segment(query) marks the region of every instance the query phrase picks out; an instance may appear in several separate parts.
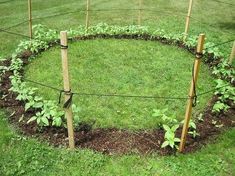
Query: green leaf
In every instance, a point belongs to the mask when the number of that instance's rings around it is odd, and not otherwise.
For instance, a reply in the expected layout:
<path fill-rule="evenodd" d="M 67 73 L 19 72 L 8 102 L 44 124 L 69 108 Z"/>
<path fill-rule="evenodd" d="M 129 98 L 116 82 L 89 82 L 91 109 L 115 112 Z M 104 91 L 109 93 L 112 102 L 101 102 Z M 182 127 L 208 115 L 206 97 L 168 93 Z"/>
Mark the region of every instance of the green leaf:
<path fill-rule="evenodd" d="M 170 129 L 174 132 L 179 128 L 179 125 L 175 125 Z"/>
<path fill-rule="evenodd" d="M 31 122 L 36 120 L 38 118 L 35 116 L 31 117 L 27 122 L 27 124 Z"/>
<path fill-rule="evenodd" d="M 174 142 L 170 142 L 169 144 L 171 148 L 174 148 Z"/>
<path fill-rule="evenodd" d="M 36 103 L 32 106 L 35 108 L 40 108 L 44 105 L 43 104 L 42 102 L 37 102 L 39 103 Z"/>
<path fill-rule="evenodd" d="M 42 117 L 41 119 L 44 124 L 48 126 L 49 126 L 49 122 L 47 118 L 46 117 Z"/>
<path fill-rule="evenodd" d="M 169 131 L 171 130 L 169 126 L 167 125 L 163 125 L 164 130 Z"/>
<path fill-rule="evenodd" d="M 196 129 L 196 124 L 193 122 L 191 122 L 190 126 L 191 128 Z"/>
<path fill-rule="evenodd" d="M 25 111 L 26 111 L 31 107 L 31 103 L 26 103 L 25 106 Z"/>
<path fill-rule="evenodd" d="M 58 126 L 58 127 L 62 125 L 62 119 L 60 118 L 54 118 L 53 121 L 52 125 Z"/>
<path fill-rule="evenodd" d="M 153 110 L 154 112 L 152 116 L 154 117 L 158 117 L 162 115 L 161 114 L 160 110 L 156 109 Z"/>
<path fill-rule="evenodd" d="M 37 124 L 40 124 L 41 120 L 40 118 L 37 118 Z"/>
<path fill-rule="evenodd" d="M 164 148 L 170 144 L 168 143 L 170 142 L 166 141 L 161 145 L 161 148 Z"/>
<path fill-rule="evenodd" d="M 179 142 L 182 141 L 178 138 L 174 138 L 174 142 Z"/>
<path fill-rule="evenodd" d="M 36 101 L 41 101 L 42 99 L 42 97 L 37 96 L 33 99 Z"/>

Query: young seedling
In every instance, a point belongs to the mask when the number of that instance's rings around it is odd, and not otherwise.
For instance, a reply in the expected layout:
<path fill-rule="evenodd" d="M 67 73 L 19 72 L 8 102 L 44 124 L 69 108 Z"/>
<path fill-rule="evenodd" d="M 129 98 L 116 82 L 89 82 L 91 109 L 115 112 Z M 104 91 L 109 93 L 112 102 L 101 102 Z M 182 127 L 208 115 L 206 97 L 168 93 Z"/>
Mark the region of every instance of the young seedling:
<path fill-rule="evenodd" d="M 174 148 L 178 149 L 178 147 L 177 143 L 181 142 L 180 141 L 180 139 L 176 137 L 175 138 L 175 133 L 176 131 L 179 127 L 179 125 L 175 125 L 172 127 L 166 126 L 168 125 L 163 125 L 164 131 L 165 129 L 165 134 L 164 138 L 165 140 L 162 145 L 161 147 L 164 148 L 168 146 L 170 146 L 173 150 Z"/>

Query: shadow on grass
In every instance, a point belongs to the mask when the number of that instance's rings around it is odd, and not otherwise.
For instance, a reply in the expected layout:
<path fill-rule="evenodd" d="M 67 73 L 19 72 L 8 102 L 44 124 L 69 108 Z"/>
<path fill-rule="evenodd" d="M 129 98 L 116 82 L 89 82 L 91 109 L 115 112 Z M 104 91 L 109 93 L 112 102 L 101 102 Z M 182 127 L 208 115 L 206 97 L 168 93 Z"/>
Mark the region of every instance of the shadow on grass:
<path fill-rule="evenodd" d="M 235 33 L 235 16 L 231 22 L 224 22 L 218 23 L 218 26 L 219 28 L 228 30 L 234 33 Z"/>

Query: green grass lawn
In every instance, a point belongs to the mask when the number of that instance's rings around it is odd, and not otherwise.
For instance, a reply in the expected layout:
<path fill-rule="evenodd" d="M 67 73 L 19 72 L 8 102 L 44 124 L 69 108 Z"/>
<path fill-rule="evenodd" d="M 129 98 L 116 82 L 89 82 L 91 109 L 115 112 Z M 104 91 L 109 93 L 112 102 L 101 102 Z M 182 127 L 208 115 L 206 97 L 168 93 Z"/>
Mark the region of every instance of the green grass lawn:
<path fill-rule="evenodd" d="M 0 175 L 101 175 L 200 175 L 222 175 L 235 175 L 235 129 L 229 130 L 219 137 L 214 144 L 207 144 L 203 149 L 192 154 L 162 157 L 156 155 L 152 156 L 124 155 L 126 156 L 108 156 L 88 150 L 82 150 L 78 149 L 74 152 L 70 152 L 65 149 L 53 148 L 44 143 L 39 142 L 35 139 L 29 139 L 22 136 L 10 126 L 6 119 L 8 115 L 1 111 L 0 116 Z M 226 4 L 218 3 L 212 0 L 201 0 L 194 3 L 191 25 L 190 28 L 190 34 L 196 35 L 202 32 L 206 33 L 207 41 L 211 41 L 217 43 L 224 41 L 233 39 L 235 32 L 235 20 L 234 6 Z M 170 33 L 182 33 L 184 30 L 185 16 L 187 11 L 188 1 L 184 0 L 157 0 L 144 0 L 144 9 L 153 9 L 148 11 L 143 11 L 142 21 L 142 25 L 147 25 L 153 28 L 160 28 Z M 52 0 L 48 1 L 42 0 L 33 1 L 33 18 L 44 17 L 50 15 L 62 13 L 81 9 L 85 9 L 85 1 L 69 0 Z M 7 3 L 1 3 L 7 0 L 0 0 L 0 24 L 0 28 L 5 28 L 18 23 L 27 19 L 27 0 L 17 0 Z M 91 24 L 96 24 L 102 22 L 120 25 L 137 24 L 137 19 L 138 11 L 129 11 L 117 10 L 115 11 L 95 11 L 91 12 Z M 81 24 L 85 24 L 85 13 L 82 11 L 48 18 L 33 20 L 34 25 L 40 23 L 59 30 L 74 28 Z M 100 9 L 114 9 L 137 8 L 139 3 L 135 0 L 125 0 L 111 1 L 97 0 L 92 2 L 91 10 Z M 6 56 L 13 52 L 22 37 L 0 32 L 0 57 Z M 151 42 L 133 41 L 124 42 L 110 41 L 110 45 L 125 45 L 129 45 L 129 49 L 145 47 L 155 48 L 160 46 L 156 43 L 152 44 Z M 183 73 L 176 73 L 188 78 L 192 58 L 188 53 L 171 47 L 171 52 L 168 54 L 173 54 L 177 51 L 177 58 L 181 53 L 183 59 L 189 59 L 182 65 L 172 65 L 177 67 L 184 66 L 188 69 Z M 71 57 L 71 59 L 81 58 L 77 63 L 79 68 L 93 60 L 91 54 L 77 49 Z M 59 61 L 53 64 L 59 65 L 58 70 L 54 73 L 59 73 L 60 65 L 60 55 L 55 57 L 57 50 L 54 49 L 41 55 L 42 58 L 35 60 L 32 65 L 42 60 L 46 60 L 45 56 L 49 54 Z M 28 35 L 28 26 L 26 22 L 25 24 L 8 30 Z M 84 84 L 74 81 L 74 73 L 71 73 L 72 77 L 73 87 L 77 87 L 77 91 L 86 90 L 88 84 Z M 94 41 L 80 46 L 85 49 L 91 47 L 99 42 L 107 45 L 107 41 Z M 220 47 L 228 56 L 231 50 L 232 43 Z M 143 73 L 142 79 L 147 79 L 150 84 L 152 78 L 151 76 L 152 72 Z M 141 58 L 156 62 L 151 53 L 145 53 L 146 58 Z M 184 79 L 183 94 L 187 93 L 187 88 L 188 80 Z M 137 104 L 147 105 L 150 101 L 133 100 Z M 102 62 L 96 60 L 89 65 L 93 68 Z M 142 69 L 145 67 L 155 68 L 156 65 L 150 65 L 138 64 Z M 113 51 L 111 56 L 117 58 L 119 52 L 115 52 L 112 48 L 109 52 Z M 128 87 L 121 85 L 120 90 L 129 92 Z M 60 80 L 62 75 L 59 75 L 56 86 L 61 86 Z M 162 84 L 157 84 L 159 90 L 167 94 L 163 90 Z M 148 92 L 141 92 L 141 94 L 155 92 L 155 86 Z M 89 56 L 89 60 L 79 57 L 82 54 Z M 110 59 L 102 54 L 98 55 L 101 59 Z M 103 47 L 94 47 L 98 53 Z M 222 2 L 233 3 L 231 0 L 221 0 Z M 128 74 L 126 78 L 133 80 L 136 75 L 133 78 Z M 159 106 L 163 106 L 156 101 L 152 102 Z M 127 51 L 132 55 L 137 55 L 137 53 Z M 77 80 L 83 78 L 75 74 Z M 202 68 L 203 72 L 207 72 L 207 68 Z M 111 101 L 107 98 L 99 101 Z M 48 61 L 52 62 L 53 58 L 47 58 Z M 85 103 L 92 103 L 91 98 Z M 71 47 L 80 44 L 75 42 Z M 121 46 L 115 49 L 126 49 Z M 82 113 L 91 113 L 93 112 L 82 111 Z M 82 118 L 90 117 L 84 114 Z M 133 128 L 135 124 L 129 121 Z M 136 42 L 136 45 L 132 46 L 132 42 Z M 80 69 L 74 72 L 80 72 L 83 70 Z M 209 26 L 204 24 L 213 24 L 213 26 Z M 138 91 L 135 86 L 134 93 Z M 146 52 L 139 49 L 138 52 Z M 106 81 L 107 88 L 109 81 Z M 169 47 L 164 46 L 165 50 Z M 154 51 L 154 54 L 160 54 Z M 46 63 L 40 63 L 41 66 Z M 79 101 L 85 101 L 80 98 Z M 95 90 L 90 88 L 89 91 Z M 95 109 L 91 106 L 92 111 Z M 134 70 L 138 73 L 138 69 Z M 113 84 L 118 87 L 118 84 Z M 98 123 L 101 125 L 102 121 Z M 117 121 L 115 123 L 121 123 Z"/>
<path fill-rule="evenodd" d="M 69 46 L 69 69 L 71 77 L 71 85 L 73 92 L 93 93 L 104 94 L 139 95 L 174 97 L 180 97 L 187 98 L 192 72 L 192 68 L 194 57 L 189 53 L 180 48 L 173 46 L 164 45 L 158 42 L 135 40 L 96 39 L 98 40 L 73 42 Z M 95 97 L 79 96 L 75 95 L 73 101 L 78 107 L 81 107 L 80 118 L 83 121 L 91 121 L 96 120 L 96 127 L 113 127 L 131 129 L 137 129 L 141 128 L 145 129 L 152 128 L 156 128 L 161 120 L 152 116 L 153 109 L 163 109 L 168 108 L 167 115 L 176 115 L 177 119 L 182 120 L 184 116 L 186 100 L 145 99 L 133 98 L 107 97 Z M 60 49 L 57 47 L 43 53 L 29 64 L 25 70 L 25 77 L 29 79 L 60 88 L 63 87 Z M 200 71 L 198 86 L 198 92 L 204 92 L 214 87 L 213 79 L 210 75 L 209 69 L 203 64 Z M 48 99 L 57 101 L 59 92 L 33 84 L 29 86 L 38 87 L 38 93 Z M 193 113 L 197 114 L 205 107 L 212 94 L 208 94 L 200 98 L 200 103 Z"/>
<path fill-rule="evenodd" d="M 234 38 L 234 31 L 235 27 L 234 20 L 235 16 L 234 11 L 234 7 L 227 4 L 217 3 L 212 0 L 205 0 L 201 1 L 194 1 L 190 30 L 190 34 L 197 35 L 202 32 L 206 33 L 207 39 L 208 41 L 219 42 Z M 79 25 L 85 25 L 85 17 L 86 1 L 68 0 L 51 0 L 46 3 L 42 0 L 35 1 L 32 1 L 33 15 L 34 20 L 33 24 L 41 23 L 53 28 L 60 30 L 71 28 L 75 28 Z M 167 0 L 145 0 L 143 4 L 143 9 L 147 9 L 142 12 L 142 25 L 146 25 L 155 28 L 161 28 L 168 32 L 179 33 L 184 33 L 185 19 L 187 13 L 188 1 L 184 0 Z M 105 22 L 109 24 L 126 25 L 133 24 L 137 24 L 138 15 L 138 11 L 134 10 L 118 10 L 110 11 L 92 11 L 90 14 L 91 18 L 90 23 L 93 25 L 101 22 Z M 0 26 L 3 28 L 16 24 L 28 19 L 27 10 L 27 0 L 15 0 L 9 3 L 0 4 Z M 91 10 L 108 9 L 138 9 L 138 0 L 125 0 L 111 1 L 97 0 L 95 1 L 91 1 Z M 4 56 L 13 50 L 22 37 L 8 34 L 0 32 L 0 37 L 5 39 L 0 41 L 0 56 Z M 28 24 L 27 23 L 9 30 L 27 35 L 28 33 Z M 69 12 L 78 10 L 77 12 L 64 15 L 40 19 L 35 19 L 41 17 L 52 16 L 56 14 Z M 224 46 L 226 52 L 229 54 L 232 43 Z M 223 2 L 230 3 L 230 0 L 223 0 Z M 14 13 L 12 13 L 12 9 L 14 9 Z M 0 2 L 6 1 L 5 0 L 1 0 Z"/>
<path fill-rule="evenodd" d="M 45 143 L 41 143 L 33 139 L 29 139 L 16 133 L 13 128 L 9 128 L 5 118 L 4 119 L 5 114 L 1 113 L 0 118 L 1 133 L 0 134 L 0 175 L 4 176 L 7 175 L 32 175 L 54 176 L 55 174 L 67 176 L 98 175 L 106 176 L 115 175 L 125 176 L 128 175 L 137 175 L 141 176 L 154 175 L 162 175 L 166 176 L 179 175 L 196 175 L 200 176 L 204 175 L 213 176 L 235 175 L 235 130 L 233 129 L 226 132 L 218 138 L 214 144 L 210 144 L 203 148 L 203 149 L 192 154 L 161 157 L 157 155 L 141 156 L 137 155 L 111 156 L 104 155 L 89 150 L 79 149 L 73 151 L 69 151 L 65 149 L 54 148 L 49 146 Z"/>

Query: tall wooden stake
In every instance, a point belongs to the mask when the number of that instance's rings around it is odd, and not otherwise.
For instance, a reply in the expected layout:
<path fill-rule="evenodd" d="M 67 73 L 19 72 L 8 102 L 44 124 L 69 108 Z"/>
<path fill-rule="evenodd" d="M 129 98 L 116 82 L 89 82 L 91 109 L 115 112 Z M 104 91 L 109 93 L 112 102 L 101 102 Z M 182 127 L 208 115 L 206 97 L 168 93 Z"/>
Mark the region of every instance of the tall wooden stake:
<path fill-rule="evenodd" d="M 138 25 L 141 25 L 141 21 L 142 9 L 142 1 L 144 0 L 139 0 L 139 7 L 138 20 Z"/>
<path fill-rule="evenodd" d="M 90 4 L 90 0 L 87 0 L 86 13 L 86 30 L 88 30 L 89 25 L 90 21 L 89 16 Z"/>
<path fill-rule="evenodd" d="M 194 0 L 190 0 L 189 4 L 188 13 L 186 19 L 185 29 L 184 36 L 184 41 L 187 39 L 189 30 L 190 20 L 192 11 L 193 1 Z"/>
<path fill-rule="evenodd" d="M 31 40 L 33 36 L 32 27 L 32 4 L 31 0 L 28 0 L 28 13 L 29 27 L 29 36 Z"/>
<path fill-rule="evenodd" d="M 181 140 L 179 150 L 181 152 L 183 152 L 185 145 L 187 135 L 188 131 L 189 124 L 192 113 L 193 98 L 195 94 L 194 89 L 194 87 L 196 87 L 199 71 L 201 60 L 201 59 L 200 55 L 202 54 L 204 45 L 205 35 L 200 33 L 198 41 L 197 50 L 196 58 L 194 62 L 194 71 L 193 75 L 194 77 L 192 79 L 190 88 L 189 93 L 189 97 L 190 97 L 188 101 L 185 114 L 185 118 L 182 132 L 181 136 Z"/>
<path fill-rule="evenodd" d="M 69 80 L 68 62 L 67 45 L 67 32 L 63 31 L 62 30 L 60 34 L 61 40 L 61 50 L 62 62 L 63 80 L 64 85 L 65 97 L 64 96 L 65 103 L 71 96 L 71 92 Z M 73 116 L 71 106 L 67 108 L 64 108 L 65 114 L 65 116 L 67 120 L 68 135 L 69 141 L 69 147 L 72 149 L 74 149 L 75 146 L 74 141 L 73 121 Z"/>
<path fill-rule="evenodd" d="M 229 62 L 230 65 L 232 65 L 234 57 L 235 57 L 235 42 L 234 40 L 233 46 L 230 57 Z"/>

